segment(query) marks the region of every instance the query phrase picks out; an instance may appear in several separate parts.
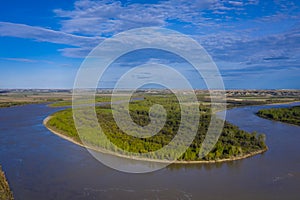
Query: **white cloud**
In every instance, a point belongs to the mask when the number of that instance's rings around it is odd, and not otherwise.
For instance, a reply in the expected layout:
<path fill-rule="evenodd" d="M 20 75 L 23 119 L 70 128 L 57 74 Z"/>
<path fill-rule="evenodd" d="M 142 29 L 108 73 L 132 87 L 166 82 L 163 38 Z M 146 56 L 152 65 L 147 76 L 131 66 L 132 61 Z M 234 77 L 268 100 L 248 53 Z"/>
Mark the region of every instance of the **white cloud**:
<path fill-rule="evenodd" d="M 32 39 L 43 42 L 48 42 L 60 44 L 64 44 L 73 46 L 77 46 L 94 45 L 99 43 L 102 39 L 101 37 L 87 37 L 74 35 L 62 32 L 35 26 L 31 26 L 23 24 L 19 24 L 6 22 L 0 22 L 0 36 L 5 36 L 23 38 Z"/>
<path fill-rule="evenodd" d="M 41 42 L 46 42 L 58 44 L 63 44 L 76 47 L 78 48 L 67 48 L 60 50 L 64 56 L 71 57 L 82 57 L 86 56 L 89 51 L 93 48 L 97 46 L 104 38 L 97 36 L 90 37 L 82 36 L 66 33 L 62 31 L 57 31 L 40 27 L 35 26 L 31 26 L 23 24 L 19 24 L 6 22 L 0 22 L 0 36 L 15 37 L 19 38 L 32 39 Z M 25 61 L 27 60 L 22 60 Z"/>
<path fill-rule="evenodd" d="M 255 4 L 257 1 L 249 0 L 244 1 L 242 2 L 238 1 L 202 0 L 193 0 L 189 1 L 183 0 L 162 1 L 155 4 L 141 4 L 137 3 L 129 4 L 123 4 L 118 1 L 98 0 L 99 1 L 80 0 L 75 2 L 73 10 L 66 10 L 58 9 L 54 10 L 57 16 L 63 19 L 61 23 L 62 27 L 61 30 L 70 33 L 79 33 L 89 35 L 101 35 L 112 34 L 133 28 L 136 28 L 150 26 L 167 26 L 171 19 L 195 25 L 209 25 L 213 26 L 217 24 L 211 22 L 215 21 L 206 16 L 207 12 L 212 11 L 217 13 L 226 15 L 228 11 L 239 11 L 243 9 L 242 7 L 251 4 Z"/>
<path fill-rule="evenodd" d="M 161 15 L 159 10 L 152 6 L 141 4 L 133 4 L 126 6 L 117 1 L 93 1 L 84 0 L 75 2 L 74 6 L 74 10 L 66 10 L 58 9 L 54 10 L 54 11 L 58 17 L 66 18 L 61 22 L 62 26 L 62 31 L 70 33 L 78 33 L 90 35 L 96 35 L 111 34 L 125 30 L 141 27 L 148 26 L 161 26 L 165 24 L 165 17 L 162 13 Z"/>
<path fill-rule="evenodd" d="M 189 1 L 183 0 L 178 0 L 158 1 L 158 3 L 146 4 L 126 2 L 126 4 L 113 0 L 79 0 L 74 2 L 74 8 L 69 10 L 57 9 L 53 11 L 60 20 L 61 30 L 54 30 L 22 24 L 17 24 L 5 22 L 0 22 L 0 36 L 7 36 L 25 38 L 30 38 L 38 41 L 69 45 L 73 47 L 58 50 L 65 56 L 70 57 L 85 57 L 91 49 L 100 43 L 103 39 L 112 35 L 128 29 L 151 26 L 158 26 L 169 27 L 173 25 L 180 26 L 179 30 L 189 29 L 190 34 L 202 44 L 212 55 L 215 59 L 236 62 L 252 63 L 260 61 L 265 62 L 263 58 L 272 57 L 269 48 L 276 48 L 272 53 L 276 56 L 282 56 L 282 54 L 291 52 L 286 46 L 291 43 L 298 42 L 295 32 L 288 34 L 289 30 L 285 30 L 287 33 L 274 33 L 277 23 L 283 20 L 295 19 L 296 10 L 293 15 L 288 15 L 289 11 L 286 10 L 284 5 L 291 5 L 294 11 L 297 7 L 292 3 L 285 3 L 281 0 L 276 0 L 274 4 L 279 6 L 275 13 L 268 13 L 261 16 L 244 21 L 240 19 L 240 16 L 235 15 L 233 21 L 231 15 L 236 12 L 242 15 L 248 15 L 247 6 L 255 6 L 262 3 L 257 0 L 193 0 Z M 266 29 L 266 23 L 273 24 L 270 30 L 267 34 L 259 31 Z M 282 52 L 281 54 L 275 45 L 279 45 Z M 294 44 L 291 49 L 297 49 Z M 253 25 L 253 23 L 260 24 L 259 26 Z M 258 38 L 255 34 L 261 34 Z M 262 12 L 260 9 L 256 12 Z"/>
<path fill-rule="evenodd" d="M 86 57 L 93 48 L 94 47 L 80 47 L 76 48 L 67 48 L 59 49 L 60 53 L 61 52 L 63 56 L 67 57 L 78 58 L 82 58 Z"/>
<path fill-rule="evenodd" d="M 17 61 L 15 62 L 33 63 L 38 62 L 37 60 L 36 60 L 24 58 L 0 58 L 0 60 Z"/>
<path fill-rule="evenodd" d="M 200 42 L 213 57 L 216 62 L 220 63 L 219 67 L 229 69 L 238 68 L 246 66 L 249 68 L 263 65 L 265 68 L 272 67 L 292 67 L 299 66 L 300 56 L 300 35 L 300 27 L 288 30 L 282 33 L 263 36 L 261 37 L 249 37 L 247 34 L 227 33 L 208 35 L 207 36 L 198 38 Z"/>

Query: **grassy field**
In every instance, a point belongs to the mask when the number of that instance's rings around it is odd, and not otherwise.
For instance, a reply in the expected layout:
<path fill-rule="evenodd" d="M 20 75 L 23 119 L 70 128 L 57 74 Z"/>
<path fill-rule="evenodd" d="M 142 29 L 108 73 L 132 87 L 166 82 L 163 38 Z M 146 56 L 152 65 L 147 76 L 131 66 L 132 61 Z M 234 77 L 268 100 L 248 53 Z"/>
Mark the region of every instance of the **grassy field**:
<path fill-rule="evenodd" d="M 62 101 L 67 101 L 71 100 L 71 96 L 72 97 L 70 92 L 59 92 L 51 91 L 53 92 L 40 91 L 36 91 L 32 90 L 28 91 L 17 91 L 11 90 L 13 91 L 9 91 L 0 93 L 0 108 L 16 106 L 35 103 L 44 103 Z"/>
<path fill-rule="evenodd" d="M 55 102 L 51 104 L 48 105 L 51 107 L 68 107 L 72 106 L 72 101 L 70 100 L 66 101 L 61 101 Z M 111 101 L 111 97 L 110 95 L 100 96 L 102 95 L 97 95 L 95 98 L 95 103 L 111 102 L 109 101 Z M 94 102 L 92 101 L 83 101 L 79 102 L 81 101 L 75 103 L 79 104 L 77 105 L 84 104 L 90 104 Z M 123 99 L 122 97 L 116 97 L 115 96 L 114 101 L 119 101 Z M 138 98 L 138 96 L 135 97 Z M 133 98 L 135 98 L 134 96 Z"/>
<path fill-rule="evenodd" d="M 10 189 L 7 181 L 3 172 L 1 168 L 1 165 L 0 168 L 0 200 L 14 200 L 13 195 Z"/>

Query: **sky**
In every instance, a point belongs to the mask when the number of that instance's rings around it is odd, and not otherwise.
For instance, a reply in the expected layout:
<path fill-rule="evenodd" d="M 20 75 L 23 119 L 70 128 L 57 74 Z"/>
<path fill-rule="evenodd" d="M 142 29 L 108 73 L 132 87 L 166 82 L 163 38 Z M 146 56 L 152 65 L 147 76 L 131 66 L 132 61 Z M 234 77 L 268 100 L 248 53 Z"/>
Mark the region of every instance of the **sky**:
<path fill-rule="evenodd" d="M 159 27 L 171 29 L 187 35 L 202 45 L 217 65 L 222 76 L 226 89 L 300 89 L 300 1 L 274 0 L 170 0 L 159 1 L 133 0 L 126 1 L 104 0 L 70 0 L 66 1 L 56 0 L 29 0 L 25 1 L 17 0 L 1 0 L 0 9 L 0 89 L 15 88 L 72 88 L 78 70 L 85 57 L 100 43 L 118 33 L 135 28 L 152 27 Z M 126 59 L 113 66 L 101 86 L 106 87 L 113 87 L 113 83 L 120 72 L 135 66 L 137 61 L 146 63 L 154 61 L 164 63 L 169 54 L 163 53 L 148 53 L 144 56 L 133 53 Z M 204 88 L 201 80 L 182 63 L 175 59 L 174 63 L 182 69 L 195 88 Z"/>

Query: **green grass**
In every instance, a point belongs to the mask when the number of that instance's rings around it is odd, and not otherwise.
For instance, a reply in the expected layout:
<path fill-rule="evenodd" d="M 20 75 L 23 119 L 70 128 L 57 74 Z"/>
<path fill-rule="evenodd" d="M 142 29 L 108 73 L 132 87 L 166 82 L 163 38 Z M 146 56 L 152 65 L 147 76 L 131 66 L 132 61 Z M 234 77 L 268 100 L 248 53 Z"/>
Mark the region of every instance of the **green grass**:
<path fill-rule="evenodd" d="M 149 108 L 154 104 L 158 104 L 163 105 L 167 112 L 167 117 L 165 125 L 156 135 L 149 138 L 138 138 L 127 134 L 120 130 L 113 118 L 112 111 L 109 105 L 95 108 L 99 123 L 107 138 L 113 143 L 120 148 L 132 152 L 139 153 L 154 152 L 168 144 L 176 135 L 180 125 L 181 113 L 180 107 L 176 99 L 173 95 L 156 96 L 146 96 L 144 100 L 130 103 L 130 113 L 131 117 L 135 123 L 144 126 L 150 123 L 149 112 Z M 220 138 L 210 153 L 203 158 L 199 157 L 199 152 L 202 143 L 206 135 L 211 116 L 210 106 L 202 105 L 199 107 L 200 119 L 196 137 L 190 146 L 186 151 L 179 159 L 185 161 L 210 160 L 215 160 L 231 158 L 248 154 L 261 150 L 267 149 L 265 142 L 265 136 L 255 133 L 248 133 L 231 124 L 226 122 Z M 87 143 L 94 147 L 95 146 L 109 150 L 113 152 L 117 151 L 111 144 L 103 142 L 97 133 L 91 131 L 82 138 L 79 138 L 74 123 L 71 109 L 67 109 L 53 114 L 52 118 L 48 121 L 47 126 L 79 142 L 83 139 Z M 184 130 L 189 132 L 191 124 L 183 124 Z M 89 118 L 85 119 L 86 127 L 89 130 Z M 158 157 L 155 159 L 168 159 L 167 154 L 166 157 Z"/>
<path fill-rule="evenodd" d="M 278 108 L 266 109 L 258 111 L 257 114 L 259 116 L 268 119 L 279 121 L 286 123 L 292 124 L 300 126 L 300 106 L 293 106 L 295 107 L 287 108 Z"/>

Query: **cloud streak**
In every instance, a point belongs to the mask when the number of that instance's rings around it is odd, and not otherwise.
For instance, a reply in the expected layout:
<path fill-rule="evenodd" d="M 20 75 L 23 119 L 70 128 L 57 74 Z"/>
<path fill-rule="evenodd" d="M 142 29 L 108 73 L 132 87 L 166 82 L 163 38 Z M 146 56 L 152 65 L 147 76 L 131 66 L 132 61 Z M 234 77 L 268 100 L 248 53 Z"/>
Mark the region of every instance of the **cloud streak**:
<path fill-rule="evenodd" d="M 48 42 L 60 44 L 65 44 L 73 46 L 78 46 L 94 44 L 98 43 L 103 39 L 100 37 L 87 37 L 74 35 L 62 32 L 63 31 L 57 31 L 40 27 L 26 25 L 24 24 L 20 24 L 5 22 L 0 22 L 0 36 L 6 36 L 23 38 L 34 39 L 38 41 L 44 42 Z"/>
<path fill-rule="evenodd" d="M 46 42 L 58 44 L 62 44 L 81 48 L 70 48 L 62 49 L 61 52 L 68 52 L 63 54 L 70 57 L 80 57 L 86 55 L 82 53 L 82 49 L 85 49 L 85 51 L 89 51 L 103 40 L 103 38 L 98 36 L 89 37 L 76 35 L 63 32 L 64 31 L 57 31 L 40 27 L 14 23 L 4 22 L 0 22 L 0 36 L 5 37 L 15 37 L 20 38 L 31 39 L 35 40 L 39 42 Z"/>
<path fill-rule="evenodd" d="M 24 58 L 0 58 L 2 60 L 14 61 L 18 62 L 29 63 L 34 63 L 38 61 L 36 60 Z"/>
<path fill-rule="evenodd" d="M 194 25 L 213 26 L 217 25 L 217 20 L 212 20 L 213 18 L 206 15 L 212 12 L 226 15 L 230 12 L 239 12 L 244 11 L 246 6 L 258 4 L 258 1 L 250 0 L 240 1 L 200 0 L 195 0 L 187 1 L 183 0 L 161 1 L 155 4 L 145 4 L 135 3 L 127 4 L 116 1 L 100 0 L 96 1 L 84 0 L 79 0 L 74 3 L 74 10 L 55 9 L 54 11 L 57 16 L 64 19 L 61 21 L 62 26 L 62 30 L 69 33 L 81 33 L 89 35 L 103 35 L 112 34 L 134 28 L 138 28 L 148 26 L 166 26 L 170 25 L 170 21 L 174 20 L 178 22 L 182 22 Z M 241 15 L 244 13 L 238 13 Z"/>

